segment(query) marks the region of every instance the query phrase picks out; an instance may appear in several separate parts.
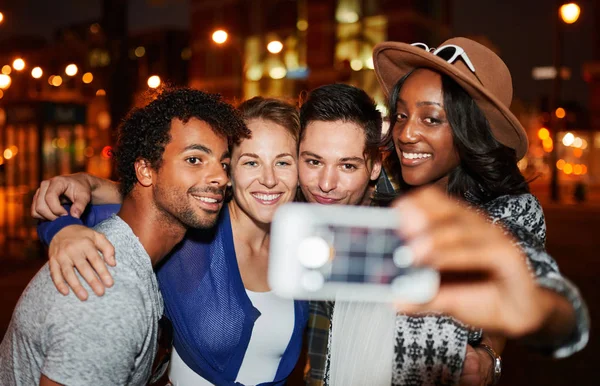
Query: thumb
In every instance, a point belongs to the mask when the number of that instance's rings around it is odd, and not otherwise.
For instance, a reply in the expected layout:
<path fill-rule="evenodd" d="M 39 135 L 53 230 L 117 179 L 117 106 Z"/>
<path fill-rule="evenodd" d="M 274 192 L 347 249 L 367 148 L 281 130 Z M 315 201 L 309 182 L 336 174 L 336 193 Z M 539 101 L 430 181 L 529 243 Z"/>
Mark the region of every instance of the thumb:
<path fill-rule="evenodd" d="M 72 200 L 72 205 L 70 211 L 71 216 L 78 218 L 80 218 L 80 217 L 84 211 L 87 205 L 88 201 L 81 198 L 77 198 L 74 200 Z"/>

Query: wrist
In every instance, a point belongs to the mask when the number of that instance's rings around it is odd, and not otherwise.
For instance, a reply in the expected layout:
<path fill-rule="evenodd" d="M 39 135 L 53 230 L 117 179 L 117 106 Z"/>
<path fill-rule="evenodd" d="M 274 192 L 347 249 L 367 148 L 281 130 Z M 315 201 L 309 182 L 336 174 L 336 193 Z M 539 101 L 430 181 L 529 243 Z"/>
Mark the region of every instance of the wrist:
<path fill-rule="evenodd" d="M 492 364 L 489 367 L 485 366 L 482 368 L 488 368 L 486 376 L 486 385 L 496 385 L 499 381 L 501 376 L 502 368 L 502 362 L 501 357 L 491 346 L 484 343 L 481 343 L 474 348 L 484 357 Z"/>

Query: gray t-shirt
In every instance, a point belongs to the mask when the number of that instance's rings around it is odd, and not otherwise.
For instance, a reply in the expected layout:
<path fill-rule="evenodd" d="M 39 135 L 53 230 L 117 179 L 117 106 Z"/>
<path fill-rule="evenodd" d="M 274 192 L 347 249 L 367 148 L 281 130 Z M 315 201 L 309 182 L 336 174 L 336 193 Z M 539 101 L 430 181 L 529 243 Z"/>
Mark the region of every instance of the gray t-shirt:
<path fill-rule="evenodd" d="M 0 346 L 0 385 L 38 385 L 42 374 L 56 382 L 67 385 L 142 385 L 147 383 L 156 351 L 158 323 L 163 313 L 163 304 L 149 256 L 129 226 L 119 216 L 114 216 L 95 226 L 96 230 L 104 234 L 115 247 L 117 266 L 109 269 L 114 279 L 114 286 L 107 289 L 104 296 L 98 298 L 85 283 L 86 289 L 90 295 L 86 302 L 79 301 L 71 292 L 68 296 L 61 295 L 53 285 L 47 264 L 36 274 L 23 293 L 14 311 L 10 325 Z"/>

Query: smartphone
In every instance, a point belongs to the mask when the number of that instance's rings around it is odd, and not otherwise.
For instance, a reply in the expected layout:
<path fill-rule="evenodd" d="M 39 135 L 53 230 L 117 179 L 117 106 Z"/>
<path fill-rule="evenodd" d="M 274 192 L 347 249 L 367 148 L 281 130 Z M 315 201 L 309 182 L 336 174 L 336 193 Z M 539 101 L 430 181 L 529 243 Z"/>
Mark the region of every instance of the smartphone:
<path fill-rule="evenodd" d="M 426 267 L 414 267 L 410 250 L 396 233 L 401 220 L 397 212 L 388 208 L 297 203 L 288 203 L 281 206 L 275 213 L 271 229 L 268 280 L 271 288 L 279 297 L 312 300 L 339 300 L 385 302 L 400 301 L 414 303 L 424 303 L 430 301 L 438 291 L 440 278 L 436 270 Z"/>

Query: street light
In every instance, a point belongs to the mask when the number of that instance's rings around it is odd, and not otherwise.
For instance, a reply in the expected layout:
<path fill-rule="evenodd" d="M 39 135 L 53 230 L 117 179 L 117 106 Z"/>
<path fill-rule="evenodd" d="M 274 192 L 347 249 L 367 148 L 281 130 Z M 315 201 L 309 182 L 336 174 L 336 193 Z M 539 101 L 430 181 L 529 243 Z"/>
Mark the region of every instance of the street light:
<path fill-rule="evenodd" d="M 33 78 L 37 79 L 41 78 L 43 74 L 43 70 L 39 67 L 36 67 L 32 69 L 31 74 Z"/>
<path fill-rule="evenodd" d="M 580 7 L 575 3 L 563 3 L 561 0 L 556 2 L 559 17 L 556 18 L 554 38 L 554 66 L 556 73 L 553 83 L 552 93 L 550 99 L 550 111 L 556 112 L 550 115 L 550 123 L 552 130 L 552 140 L 554 144 L 558 144 L 558 133 L 560 126 L 561 119 L 565 117 L 566 113 L 563 109 L 559 107 L 559 102 L 561 90 L 561 80 L 560 71 L 562 56 L 562 36 L 563 25 L 560 20 L 566 24 L 572 24 L 576 22 L 580 15 Z M 552 201 L 557 202 L 560 200 L 560 196 L 558 182 L 558 169 L 556 166 L 558 158 L 558 147 L 554 145 L 551 154 L 551 172 L 550 195 Z"/>
<path fill-rule="evenodd" d="M 68 64 L 65 69 L 65 73 L 69 76 L 74 76 L 76 75 L 78 71 L 78 67 L 74 64 Z"/>
<path fill-rule="evenodd" d="M 213 32 L 212 37 L 213 41 L 218 44 L 222 44 L 226 42 L 228 38 L 228 33 L 225 31 L 220 29 Z"/>
<path fill-rule="evenodd" d="M 24 69 L 25 67 L 25 63 L 23 59 L 22 58 L 18 58 L 14 60 L 12 66 L 15 70 L 20 71 Z"/>
<path fill-rule="evenodd" d="M 559 10 L 559 14 L 563 21 L 567 24 L 571 24 L 575 23 L 578 19 L 580 14 L 580 7 L 575 3 L 568 3 L 561 6 Z"/>
<path fill-rule="evenodd" d="M 150 88 L 156 88 L 160 86 L 161 82 L 161 80 L 159 76 L 155 75 L 149 77 L 147 83 Z"/>

